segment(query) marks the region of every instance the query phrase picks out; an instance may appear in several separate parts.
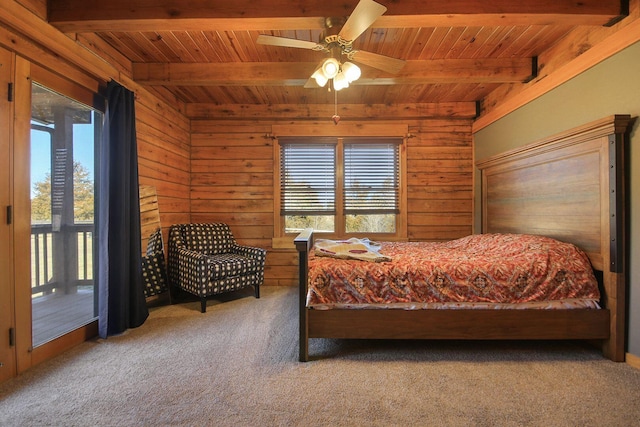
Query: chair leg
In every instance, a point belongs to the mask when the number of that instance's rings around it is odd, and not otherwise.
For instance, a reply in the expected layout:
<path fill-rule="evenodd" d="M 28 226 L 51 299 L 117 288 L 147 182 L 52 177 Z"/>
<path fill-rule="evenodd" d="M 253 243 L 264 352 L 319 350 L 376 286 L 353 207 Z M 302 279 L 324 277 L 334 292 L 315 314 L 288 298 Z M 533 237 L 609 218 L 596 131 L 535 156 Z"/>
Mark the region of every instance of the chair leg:
<path fill-rule="evenodd" d="M 254 286 L 255 290 L 255 298 L 260 298 L 260 289 L 259 284 L 255 284 Z"/>
<path fill-rule="evenodd" d="M 206 297 L 202 297 L 200 298 L 201 306 L 201 313 L 205 313 L 206 311 Z"/>

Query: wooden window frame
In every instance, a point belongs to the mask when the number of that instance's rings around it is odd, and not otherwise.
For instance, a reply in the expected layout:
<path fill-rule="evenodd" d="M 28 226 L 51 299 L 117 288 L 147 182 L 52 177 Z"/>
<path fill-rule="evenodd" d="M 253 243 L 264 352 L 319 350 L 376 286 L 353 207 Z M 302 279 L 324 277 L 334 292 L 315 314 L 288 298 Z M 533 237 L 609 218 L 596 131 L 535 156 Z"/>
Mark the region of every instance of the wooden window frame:
<path fill-rule="evenodd" d="M 339 128 L 332 128 L 325 125 L 311 126 L 305 125 L 273 126 L 274 153 L 274 237 L 272 243 L 274 248 L 292 248 L 295 234 L 287 234 L 284 230 L 284 218 L 281 214 L 280 166 L 281 162 L 280 140 L 289 137 L 293 137 L 301 139 L 335 137 L 337 141 L 336 162 L 336 202 L 335 233 L 322 233 L 323 238 L 343 238 L 351 236 L 364 236 L 378 240 L 407 240 L 407 207 L 406 174 L 406 140 L 408 132 L 408 125 L 388 124 L 340 124 Z M 342 184 L 344 177 L 342 140 L 359 138 L 402 139 L 398 146 L 399 164 L 399 212 L 396 216 L 396 233 L 344 233 L 343 194 Z"/>

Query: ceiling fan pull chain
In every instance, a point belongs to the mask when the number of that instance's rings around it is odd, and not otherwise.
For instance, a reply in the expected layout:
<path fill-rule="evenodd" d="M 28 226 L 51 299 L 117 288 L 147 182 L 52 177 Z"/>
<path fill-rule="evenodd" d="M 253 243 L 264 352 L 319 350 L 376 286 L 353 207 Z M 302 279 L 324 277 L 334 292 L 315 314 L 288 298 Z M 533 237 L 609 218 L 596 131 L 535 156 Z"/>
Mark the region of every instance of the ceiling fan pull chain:
<path fill-rule="evenodd" d="M 332 119 L 335 125 L 337 125 L 340 120 L 340 116 L 338 115 L 337 104 L 337 92 L 339 91 L 334 90 L 334 114 L 332 117 Z"/>

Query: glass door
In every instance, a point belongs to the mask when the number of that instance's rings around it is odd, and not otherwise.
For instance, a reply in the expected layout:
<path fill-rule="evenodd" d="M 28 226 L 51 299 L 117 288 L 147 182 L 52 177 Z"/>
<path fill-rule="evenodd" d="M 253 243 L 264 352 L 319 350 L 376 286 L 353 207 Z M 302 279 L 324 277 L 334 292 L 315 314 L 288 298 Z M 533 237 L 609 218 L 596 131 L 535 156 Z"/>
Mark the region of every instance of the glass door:
<path fill-rule="evenodd" d="M 102 113 L 33 82 L 32 87 L 31 144 L 31 263 L 32 341 L 34 348 L 94 321 L 97 316 L 97 291 L 94 276 L 94 210 L 96 149 L 102 130 Z"/>

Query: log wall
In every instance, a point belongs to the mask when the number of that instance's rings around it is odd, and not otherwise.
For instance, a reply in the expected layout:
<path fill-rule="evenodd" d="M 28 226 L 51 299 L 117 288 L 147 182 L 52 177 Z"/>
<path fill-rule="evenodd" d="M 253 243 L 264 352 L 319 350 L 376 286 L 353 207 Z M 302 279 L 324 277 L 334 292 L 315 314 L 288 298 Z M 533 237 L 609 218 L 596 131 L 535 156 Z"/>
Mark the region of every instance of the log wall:
<path fill-rule="evenodd" d="M 41 20 L 45 12 L 41 0 L 21 0 L 38 18 L 19 8 L 11 8 L 20 15 L 12 17 L 17 33 L 0 27 L 0 43 L 31 61 L 59 72 L 61 76 L 96 91 L 98 84 L 113 78 L 135 92 L 140 184 L 154 186 L 157 190 L 160 219 L 167 242 L 167 229 L 172 224 L 184 222 L 224 221 L 230 224 L 239 242 L 267 248 L 266 285 L 295 285 L 297 281 L 297 260 L 295 250 L 273 249 L 272 242 L 274 227 L 274 177 L 273 140 L 269 137 L 273 125 L 319 123 L 331 126 L 332 105 L 271 105 L 267 106 L 182 104 L 162 89 L 142 86 L 131 80 L 131 62 L 91 34 L 60 34 Z M 441 103 L 401 105 L 341 105 L 339 113 L 345 122 L 400 123 L 408 125 L 410 137 L 407 141 L 407 186 L 408 237 L 412 240 L 445 240 L 472 233 L 472 147 L 471 128 L 476 112 L 474 103 Z M 106 61 L 97 61 L 90 51 L 98 52 Z"/>
<path fill-rule="evenodd" d="M 240 119 L 194 117 L 191 123 L 191 221 L 196 222 L 222 221 L 230 224 L 237 240 L 242 243 L 267 248 L 265 285 L 298 285 L 297 254 L 294 249 L 272 248 L 274 231 L 274 171 L 273 144 L 277 143 L 269 137 L 273 125 L 312 123 L 317 126 L 320 121 L 284 121 L 273 118 L 258 119 L 254 118 Z M 403 118 L 394 121 L 389 119 L 370 121 L 377 123 L 400 123 L 408 125 L 410 136 L 407 140 L 408 234 L 410 240 L 446 240 L 470 234 L 472 230 L 472 192 L 473 174 L 471 118 L 445 117 L 427 118 Z M 295 115 L 295 107 L 290 106 L 289 114 Z M 326 126 L 334 126 L 330 119 L 326 119 Z M 304 114 L 308 114 L 308 106 L 304 106 Z M 382 108 L 381 116 L 386 117 Z"/>
<path fill-rule="evenodd" d="M 7 3 L 15 14 L 10 21 L 15 30 L 0 25 L 0 45 L 26 59 L 35 68 L 46 69 L 56 74 L 60 86 L 70 89 L 65 93 L 73 93 L 73 85 L 95 92 L 109 80 L 114 79 L 136 94 L 136 126 L 138 146 L 140 185 L 153 185 L 157 190 L 161 222 L 166 242 L 168 229 L 171 224 L 190 221 L 190 200 L 189 193 L 190 171 L 190 119 L 184 114 L 185 106 L 169 94 L 141 86 L 131 79 L 131 62 L 93 35 L 65 35 L 52 28 L 42 20 L 47 11 L 43 0 L 19 0 L 26 9 Z M 107 60 L 98 60 L 91 49 Z M 6 11 L 0 11 L 0 21 L 4 20 Z"/>
<path fill-rule="evenodd" d="M 138 150 L 139 181 L 141 185 L 155 186 L 157 194 L 161 225 L 163 229 L 164 241 L 168 243 L 168 230 L 171 224 L 190 222 L 190 202 L 189 193 L 190 171 L 190 139 L 189 120 L 173 108 L 159 100 L 151 94 L 142 90 L 136 90 L 136 126 Z"/>

